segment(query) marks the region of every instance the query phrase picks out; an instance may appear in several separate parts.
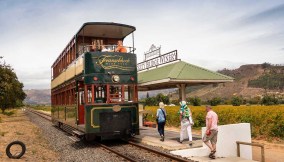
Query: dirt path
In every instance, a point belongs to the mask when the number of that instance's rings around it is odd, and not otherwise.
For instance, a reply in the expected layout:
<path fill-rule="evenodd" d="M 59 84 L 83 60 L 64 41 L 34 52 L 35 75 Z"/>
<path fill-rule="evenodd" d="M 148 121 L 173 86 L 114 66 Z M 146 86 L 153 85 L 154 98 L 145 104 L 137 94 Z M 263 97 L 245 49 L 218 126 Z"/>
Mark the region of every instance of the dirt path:
<path fill-rule="evenodd" d="M 0 119 L 0 162 L 6 162 L 13 161 L 17 162 L 28 161 L 58 161 L 58 157 L 57 153 L 51 150 L 49 145 L 47 141 L 43 138 L 41 130 L 32 123 L 31 123 L 22 110 L 15 110 L 15 114 L 8 116 L 0 114 L 1 121 Z M 21 141 L 25 143 L 27 149 L 25 155 L 20 159 L 9 159 L 6 155 L 5 150 L 7 145 L 11 142 L 17 140 Z"/>
<path fill-rule="evenodd" d="M 264 150 L 265 156 L 265 162 L 284 162 L 284 146 L 283 144 L 279 144 L 271 143 L 261 140 L 253 140 L 253 142 L 260 143 L 260 144 L 264 144 L 264 146 L 265 152 Z M 258 147 L 253 147 L 253 159 L 259 161 L 261 160 L 261 149 Z"/>

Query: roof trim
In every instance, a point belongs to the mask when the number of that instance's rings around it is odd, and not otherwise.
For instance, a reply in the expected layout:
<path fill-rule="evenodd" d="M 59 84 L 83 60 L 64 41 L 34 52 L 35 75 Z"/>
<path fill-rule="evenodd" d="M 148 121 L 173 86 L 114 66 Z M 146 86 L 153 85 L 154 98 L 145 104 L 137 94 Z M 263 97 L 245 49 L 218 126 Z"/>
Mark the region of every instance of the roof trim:
<path fill-rule="evenodd" d="M 132 33 L 137 29 L 133 26 L 128 25 L 124 24 L 117 23 L 111 22 L 87 22 L 83 24 L 76 34 L 77 37 L 79 34 L 83 29 L 85 27 L 88 25 L 107 25 L 118 26 L 130 28 L 132 29 L 132 32 L 131 31 L 128 35 Z M 124 39 L 127 35 L 123 37 Z"/>
<path fill-rule="evenodd" d="M 206 83 L 220 83 L 229 82 L 233 82 L 233 80 L 183 80 L 173 79 L 167 78 L 169 79 L 164 79 L 148 82 L 144 82 L 146 83 L 137 84 L 140 86 L 144 86 L 156 84 L 165 83 L 201 83 L 199 84 Z"/>

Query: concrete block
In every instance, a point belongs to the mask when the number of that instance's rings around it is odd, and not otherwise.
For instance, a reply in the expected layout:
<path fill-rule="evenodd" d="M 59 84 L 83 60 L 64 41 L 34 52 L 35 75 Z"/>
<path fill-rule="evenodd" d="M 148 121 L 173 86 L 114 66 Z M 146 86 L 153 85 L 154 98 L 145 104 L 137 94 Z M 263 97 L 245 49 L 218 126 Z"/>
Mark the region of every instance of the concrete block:
<path fill-rule="evenodd" d="M 249 142 L 250 144 L 251 140 L 251 134 L 250 123 L 240 123 L 238 124 L 234 124 L 224 125 L 218 126 L 218 132 L 217 151 L 215 155 L 218 157 L 236 157 L 237 155 L 237 148 L 236 141 Z M 203 143 L 203 147 L 199 148 L 189 149 L 183 150 L 171 151 L 171 153 L 185 157 L 200 156 L 208 156 L 210 152 L 209 148 Z M 241 145 L 240 149 L 241 151 L 241 157 L 250 160 L 252 159 L 252 147 L 250 146 L 245 145 Z M 204 126 L 202 129 L 202 137 L 204 136 L 206 129 Z"/>

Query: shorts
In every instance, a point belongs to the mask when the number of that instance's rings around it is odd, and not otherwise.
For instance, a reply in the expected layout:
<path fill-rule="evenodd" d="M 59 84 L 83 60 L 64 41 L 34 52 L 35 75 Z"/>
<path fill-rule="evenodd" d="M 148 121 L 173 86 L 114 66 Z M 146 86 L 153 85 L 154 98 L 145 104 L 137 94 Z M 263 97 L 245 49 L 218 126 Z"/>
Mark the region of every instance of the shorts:
<path fill-rule="evenodd" d="M 218 131 L 216 130 L 211 130 L 210 129 L 211 133 L 210 135 L 206 135 L 206 132 L 203 138 L 203 142 L 206 142 L 210 140 L 211 144 L 216 144 L 217 143 L 217 139 Z"/>

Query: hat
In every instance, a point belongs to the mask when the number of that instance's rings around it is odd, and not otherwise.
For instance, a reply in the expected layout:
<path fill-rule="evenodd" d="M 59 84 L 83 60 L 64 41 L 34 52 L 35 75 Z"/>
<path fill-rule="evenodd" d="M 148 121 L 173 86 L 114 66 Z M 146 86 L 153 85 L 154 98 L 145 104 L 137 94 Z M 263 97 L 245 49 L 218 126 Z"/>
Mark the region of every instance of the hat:
<path fill-rule="evenodd" d="M 162 102 L 160 102 L 159 105 L 160 108 L 164 108 L 164 103 Z"/>
<path fill-rule="evenodd" d="M 186 101 L 181 101 L 180 104 L 181 106 L 186 105 Z"/>

